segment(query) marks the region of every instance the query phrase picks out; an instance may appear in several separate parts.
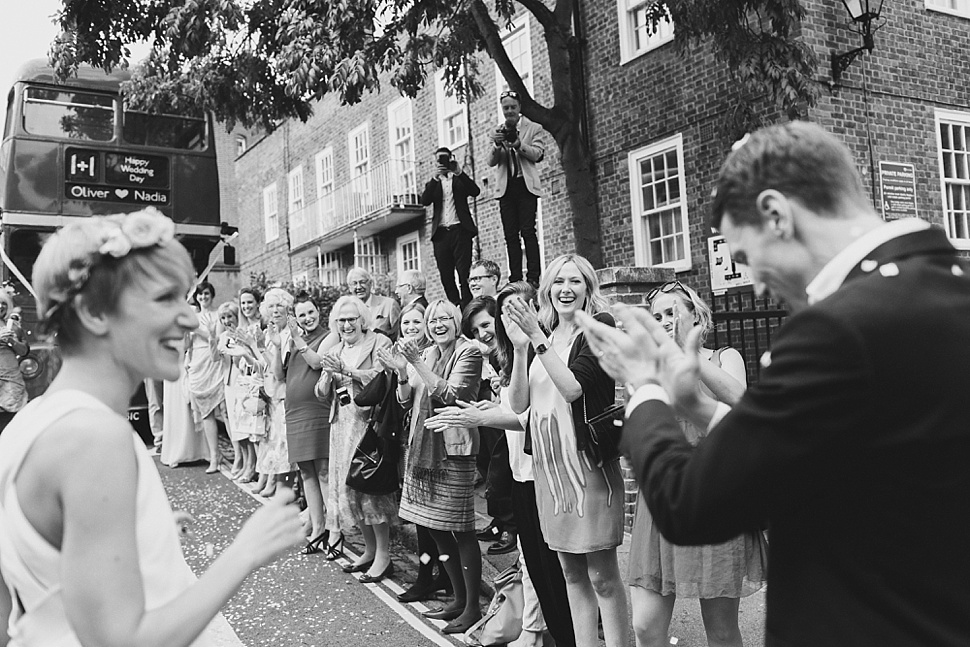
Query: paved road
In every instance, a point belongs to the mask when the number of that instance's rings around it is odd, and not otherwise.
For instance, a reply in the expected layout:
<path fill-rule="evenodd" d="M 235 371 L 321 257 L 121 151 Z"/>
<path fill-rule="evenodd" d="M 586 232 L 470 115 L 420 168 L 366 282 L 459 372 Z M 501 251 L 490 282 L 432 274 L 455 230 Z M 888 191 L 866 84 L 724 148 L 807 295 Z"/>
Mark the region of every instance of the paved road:
<path fill-rule="evenodd" d="M 225 622 L 218 629 L 215 647 L 282 647 L 287 646 L 368 647 L 431 646 L 451 647 L 462 643 L 442 635 L 436 628 L 445 623 L 427 621 L 420 616 L 423 605 L 400 605 L 393 597 L 414 580 L 416 561 L 406 545 L 414 542 L 407 539 L 412 527 L 407 526 L 391 535 L 396 572 L 392 580 L 376 585 L 363 585 L 320 554 L 305 557 L 297 551 L 249 577 L 224 610 Z M 196 517 L 197 542 L 184 547 L 187 561 L 197 574 L 202 573 L 237 533 L 242 523 L 263 500 L 252 496 L 221 474 L 204 475 L 204 462 L 172 469 L 159 464 L 159 471 L 174 508 L 186 510 Z M 696 600 L 677 600 L 671 625 L 671 643 L 681 647 L 703 647 L 707 644 Z M 746 647 L 763 645 L 764 591 L 742 599 L 740 621 Z M 487 581 L 514 560 L 515 554 L 485 558 L 482 575 Z M 626 571 L 629 542 L 618 550 L 622 573 Z M 482 527 L 486 524 L 483 501 L 478 501 Z M 359 537 L 349 537 L 353 552 L 359 550 Z M 483 612 L 488 600 L 482 600 Z"/>

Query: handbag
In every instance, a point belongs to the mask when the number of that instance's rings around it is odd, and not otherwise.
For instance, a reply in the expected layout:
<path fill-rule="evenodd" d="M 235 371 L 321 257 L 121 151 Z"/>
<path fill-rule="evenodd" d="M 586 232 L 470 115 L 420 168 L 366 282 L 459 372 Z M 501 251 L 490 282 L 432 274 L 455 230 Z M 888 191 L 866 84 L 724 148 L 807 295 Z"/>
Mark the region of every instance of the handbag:
<path fill-rule="evenodd" d="M 524 609 L 524 593 L 521 570 L 515 564 L 499 575 L 493 582 L 495 593 L 487 611 L 484 616 L 465 633 L 464 638 L 466 644 L 476 647 L 484 647 L 506 645 L 519 637 L 521 633 Z"/>
<path fill-rule="evenodd" d="M 380 371 L 376 376 L 363 386 L 354 398 L 355 404 L 359 407 L 372 407 L 381 403 L 384 399 L 388 389 L 388 376 L 386 371 Z"/>
<path fill-rule="evenodd" d="M 377 431 L 378 419 L 372 414 L 364 434 L 354 452 L 345 482 L 347 486 L 361 493 L 371 495 L 386 495 L 397 491 L 399 482 L 396 445 L 393 441 L 389 442 L 378 435 Z"/>
<path fill-rule="evenodd" d="M 583 414 L 589 437 L 586 446 L 586 454 L 598 468 L 616 459 L 619 455 L 619 443 L 622 430 L 622 423 L 624 411 L 624 404 L 613 404 L 596 416 L 589 418 L 586 409 L 586 397 L 584 393 L 583 398 Z"/>

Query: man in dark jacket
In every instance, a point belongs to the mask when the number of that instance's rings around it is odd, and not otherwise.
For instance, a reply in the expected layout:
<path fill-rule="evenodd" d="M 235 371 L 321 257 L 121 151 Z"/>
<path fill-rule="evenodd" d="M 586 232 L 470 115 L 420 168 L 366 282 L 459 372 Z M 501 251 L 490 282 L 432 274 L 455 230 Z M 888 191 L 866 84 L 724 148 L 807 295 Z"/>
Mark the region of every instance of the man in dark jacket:
<path fill-rule="evenodd" d="M 453 158 L 450 148 L 442 147 L 435 152 L 437 168 L 436 173 L 427 183 L 421 197 L 421 205 L 433 205 L 431 236 L 435 257 L 443 288 L 449 301 L 463 308 L 472 298 L 468 283 L 469 272 L 472 260 L 472 241 L 478 232 L 472 217 L 468 202 L 468 197 L 478 197 L 480 189 L 473 179 L 466 175 Z M 456 272 L 458 279 L 456 286 Z"/>
<path fill-rule="evenodd" d="M 757 291 L 785 299 L 796 310 L 775 336 L 759 380 L 731 410 L 697 390 L 699 336 L 692 333 L 682 351 L 646 313 L 619 308 L 625 333 L 586 322 L 587 334 L 605 369 L 632 391 L 622 438 L 657 527 L 674 544 L 714 544 L 766 523 L 770 526 L 766 646 L 970 646 L 970 407 L 970 276 L 944 231 L 916 218 L 885 223 L 875 212 L 847 147 L 813 123 L 794 122 L 759 130 L 737 146 L 722 168 L 714 200 L 714 226 L 724 234 L 735 261 L 748 264 Z M 695 448 L 684 439 L 668 400 L 710 434 Z"/>

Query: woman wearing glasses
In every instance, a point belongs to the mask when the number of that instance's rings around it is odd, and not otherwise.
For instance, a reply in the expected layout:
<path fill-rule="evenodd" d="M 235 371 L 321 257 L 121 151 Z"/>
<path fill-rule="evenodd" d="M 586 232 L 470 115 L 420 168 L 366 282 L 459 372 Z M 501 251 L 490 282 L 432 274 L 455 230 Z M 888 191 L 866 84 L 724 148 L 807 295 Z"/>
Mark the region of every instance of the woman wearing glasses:
<path fill-rule="evenodd" d="M 450 621 L 442 631 L 447 634 L 463 633 L 482 617 L 479 605 L 481 569 L 481 554 L 475 534 L 474 485 L 479 438 L 477 428 L 447 428 L 438 432 L 427 428 L 424 421 L 439 407 L 476 399 L 481 379 L 482 355 L 477 345 L 463 338 L 460 331 L 461 314 L 456 306 L 444 299 L 429 304 L 426 314 L 426 330 L 432 345 L 422 353 L 413 339 L 401 340 L 392 351 L 379 352 L 379 359 L 398 373 L 398 400 L 412 408 L 412 414 L 403 493 L 400 511 L 401 518 L 429 528 L 441 556 L 450 556 L 443 564 L 455 591 L 454 601 L 438 611 L 426 613 L 426 617 Z"/>
<path fill-rule="evenodd" d="M 389 551 L 389 526 L 396 520 L 397 506 L 395 494 L 379 495 L 363 494 L 347 486 L 346 481 L 352 457 L 366 429 L 370 409 L 357 407 L 353 397 L 383 369 L 377 358 L 378 351 L 389 347 L 391 343 L 387 336 L 374 332 L 371 312 L 361 300 L 352 296 L 343 296 L 332 306 L 330 318 L 330 330 L 340 337 L 338 344 L 322 358 L 322 373 L 316 388 L 318 396 L 331 399 L 329 465 L 330 481 L 327 498 L 328 559 L 333 559 L 342 554 L 343 532 L 357 526 L 365 539 L 365 549 L 356 562 L 344 568 L 347 573 L 364 572 L 360 582 L 377 582 L 391 574 L 392 568 Z"/>
<path fill-rule="evenodd" d="M 653 524 L 642 492 L 638 498 L 632 535 L 629 568 L 633 622 L 638 647 L 660 647 L 667 644 L 667 635 L 676 596 L 699 598 L 701 610 L 709 645 L 720 647 L 740 647 L 742 642 L 738 621 L 739 599 L 756 591 L 764 584 L 766 556 L 763 536 L 757 531 L 740 536 L 726 543 L 712 546 L 675 546 L 666 541 Z M 678 281 L 665 284 L 649 293 L 646 299 L 652 313 L 679 345 L 684 346 L 689 331 L 696 326 L 702 327 L 704 338 L 712 327 L 711 310 L 694 290 Z M 743 358 L 736 350 L 726 347 L 716 350 L 701 348 L 700 377 L 699 388 L 718 400 L 730 405 L 738 401 L 745 390 L 746 376 Z M 682 420 L 683 433 L 692 444 L 700 443 L 707 432 Z"/>
<path fill-rule="evenodd" d="M 598 646 L 597 615 L 601 615 L 607 647 L 626 647 L 629 631 L 626 596 L 615 549 L 623 542 L 624 487 L 617 454 L 598 464 L 588 455 L 589 435 L 585 420 L 595 417 L 615 402 L 615 382 L 604 372 L 576 323 L 576 313 L 582 311 L 608 324 L 614 323 L 591 264 L 581 256 L 569 254 L 556 258 L 545 271 L 538 292 L 539 312 L 520 298 L 508 298 L 503 305 L 506 332 L 514 347 L 514 359 L 509 391 L 511 409 L 519 415 L 528 409 L 537 504 L 543 537 L 562 563 L 577 646 L 590 647 Z M 530 359 L 530 345 L 536 356 Z"/>

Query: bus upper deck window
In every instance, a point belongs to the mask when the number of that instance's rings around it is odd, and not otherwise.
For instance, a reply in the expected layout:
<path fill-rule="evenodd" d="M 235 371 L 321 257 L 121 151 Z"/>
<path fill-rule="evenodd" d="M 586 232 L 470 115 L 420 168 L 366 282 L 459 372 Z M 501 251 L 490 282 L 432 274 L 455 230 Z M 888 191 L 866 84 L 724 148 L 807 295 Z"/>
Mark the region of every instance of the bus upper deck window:
<path fill-rule="evenodd" d="M 26 88 L 24 100 L 24 129 L 31 134 L 85 141 L 111 141 L 114 137 L 115 100 L 111 97 L 75 91 L 34 88 Z"/>
<path fill-rule="evenodd" d="M 125 111 L 124 115 L 123 136 L 126 143 L 147 146 L 186 150 L 201 151 L 207 149 L 207 133 L 205 120 L 193 118 Z"/>

